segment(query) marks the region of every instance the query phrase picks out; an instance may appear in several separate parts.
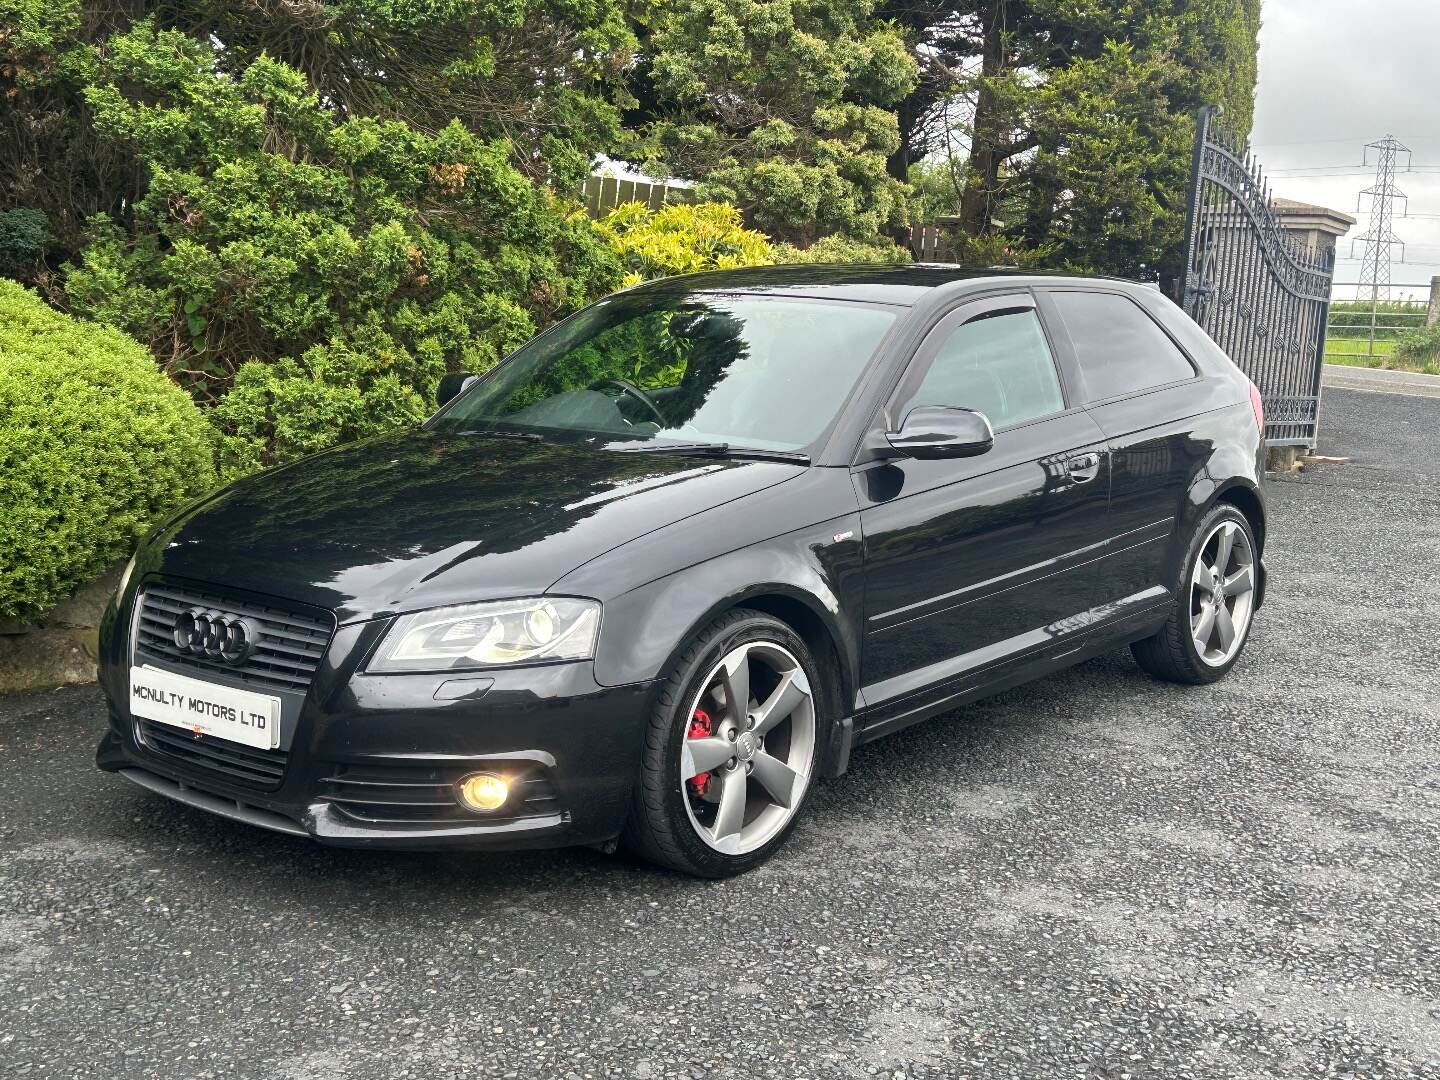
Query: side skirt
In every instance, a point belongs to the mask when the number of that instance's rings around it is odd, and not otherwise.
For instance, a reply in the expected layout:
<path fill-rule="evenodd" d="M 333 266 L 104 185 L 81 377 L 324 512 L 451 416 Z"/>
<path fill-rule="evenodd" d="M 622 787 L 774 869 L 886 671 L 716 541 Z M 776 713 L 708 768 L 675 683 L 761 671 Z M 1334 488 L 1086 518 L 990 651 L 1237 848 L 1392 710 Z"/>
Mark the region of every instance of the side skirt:
<path fill-rule="evenodd" d="M 1033 649 L 975 670 L 921 694 L 912 695 L 909 702 L 889 703 L 882 707 L 889 714 L 866 723 L 859 719 L 854 736 L 854 745 L 862 745 L 958 707 L 1049 675 L 1148 636 L 1161 626 L 1168 614 L 1168 604 L 1163 599 L 1142 610 L 1100 625 L 1045 649 Z"/>

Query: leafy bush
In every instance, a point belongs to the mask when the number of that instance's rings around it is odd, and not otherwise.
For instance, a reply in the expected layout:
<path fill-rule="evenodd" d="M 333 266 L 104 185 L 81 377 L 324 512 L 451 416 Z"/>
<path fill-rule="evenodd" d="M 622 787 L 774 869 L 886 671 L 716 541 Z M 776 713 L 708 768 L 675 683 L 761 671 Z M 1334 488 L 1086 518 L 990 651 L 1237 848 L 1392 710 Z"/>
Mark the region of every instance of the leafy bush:
<path fill-rule="evenodd" d="M 219 431 L 218 462 L 222 478 L 227 481 L 269 465 L 323 450 L 330 446 L 416 424 L 433 411 L 433 397 L 423 397 L 405 377 L 415 365 L 380 334 L 371 340 L 358 342 L 355 348 L 342 343 L 314 346 L 297 359 L 284 359 L 272 364 L 253 362 L 242 365 L 229 392 L 208 415 Z"/>
<path fill-rule="evenodd" d="M 1412 366 L 1427 373 L 1440 373 L 1440 323 L 1433 326 L 1415 328 L 1402 333 L 1396 344 L 1395 356 L 1407 366 Z"/>
<path fill-rule="evenodd" d="M 192 401 L 160 373 L 145 349 L 116 331 L 78 321 L 53 311 L 31 292 L 13 282 L 0 280 L 0 616 L 32 617 L 61 600 L 109 564 L 127 555 L 138 537 L 156 519 L 214 483 L 208 427 Z"/>
<path fill-rule="evenodd" d="M 776 261 L 782 263 L 890 264 L 912 262 L 912 256 L 908 249 L 885 239 L 858 240 L 839 235 L 833 235 L 822 238 L 807 248 L 801 249 L 788 244 L 776 245 L 774 249 Z"/>
<path fill-rule="evenodd" d="M 14 266 L 33 262 L 42 256 L 51 239 L 48 223 L 44 214 L 34 209 L 18 207 L 0 213 L 0 266 Z"/>
<path fill-rule="evenodd" d="M 670 0 L 647 7 L 639 57 L 640 123 L 629 159 L 657 161 L 666 173 L 699 181 L 701 198 L 744 206 L 751 221 L 777 239 L 806 246 L 828 232 L 871 237 L 905 221 L 908 187 L 890 174 L 886 161 L 901 145 L 897 109 L 917 85 L 919 72 L 902 30 L 870 0 L 808 0 L 804 3 L 779 3 L 768 0 Z"/>
<path fill-rule="evenodd" d="M 969 267 L 1063 268 L 1076 273 L 1096 272 L 1082 265 L 1064 263 L 1060 256 L 1058 244 L 1047 243 L 1034 247 L 1027 247 L 1022 243 L 998 234 L 973 237 L 954 229 L 943 231 L 936 257 L 939 261 L 950 262 Z"/>
<path fill-rule="evenodd" d="M 755 265 L 769 265 L 775 261 L 767 238 L 761 233 L 746 229 L 737 208 L 720 203 L 673 204 L 654 211 L 637 201 L 617 207 L 596 226 L 607 237 L 627 272 L 625 284 L 671 275 Z"/>
<path fill-rule="evenodd" d="M 98 218 L 91 241 L 65 278 L 65 298 L 71 309 L 127 331 L 152 348 L 165 369 L 204 404 L 234 393 L 213 415 L 224 435 L 226 475 L 415 420 L 446 371 L 484 371 L 546 324 L 611 289 L 620 275 L 615 256 L 591 225 L 518 169 L 508 140 L 482 138 L 456 120 L 431 131 L 364 115 L 338 119 L 299 71 L 262 54 L 232 77 L 219 70 L 213 43 L 144 22 L 109 39 L 84 95 L 98 134 L 131 149 L 148 171 L 148 187 L 127 223 Z"/>
<path fill-rule="evenodd" d="M 54 239 L 47 266 L 54 271 L 87 245 L 87 221 L 103 212 L 130 224 L 129 208 L 146 192 L 156 145 L 168 138 L 182 162 L 199 161 L 198 151 L 232 139 L 241 145 L 259 124 L 272 127 L 267 149 L 292 161 L 329 165 L 289 125 L 308 120 L 274 99 L 274 116 L 256 94 L 254 63 L 263 58 L 298 73 L 323 106 L 325 125 L 363 118 L 434 135 L 454 119 L 483 142 L 506 145 L 510 162 L 531 182 L 569 193 L 579 188 L 598 153 L 613 151 L 620 136 L 620 108 L 627 100 L 622 86 L 636 44 L 627 6 L 603 0 L 293 0 L 228 3 L 200 0 L 117 4 L 112 0 L 0 0 L 0 97 L 8 124 L 0 144 L 0 206 L 30 206 L 46 214 Z M 255 109 L 243 117 L 190 73 L 196 51 L 175 45 L 186 38 L 199 49 L 209 79 L 247 86 L 243 93 Z M 145 123 L 116 138 L 109 91 L 148 100 Z M 174 36 L 130 33 L 145 12 Z M 90 97 L 98 91 L 107 130 L 97 130 Z M 164 69 L 169 84 L 159 85 L 154 75 Z"/>

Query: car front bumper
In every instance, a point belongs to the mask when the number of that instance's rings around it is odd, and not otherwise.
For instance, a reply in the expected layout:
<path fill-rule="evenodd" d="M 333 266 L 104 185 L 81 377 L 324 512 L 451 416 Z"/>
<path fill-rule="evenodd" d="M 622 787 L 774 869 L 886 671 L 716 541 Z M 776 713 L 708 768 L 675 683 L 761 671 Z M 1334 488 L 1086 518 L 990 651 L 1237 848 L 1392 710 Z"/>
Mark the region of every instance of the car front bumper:
<path fill-rule="evenodd" d="M 588 662 L 461 674 L 367 675 L 357 661 L 383 627 L 366 624 L 339 628 L 331 642 L 330 655 L 307 692 L 287 702 L 283 750 L 259 751 L 149 722 L 129 712 L 129 650 L 115 633 L 102 647 L 101 682 L 109 702 L 109 727 L 97 750 L 97 765 L 158 794 L 232 819 L 342 847 L 511 849 L 605 843 L 622 829 L 639 767 L 653 684 L 599 686 Z M 457 799 L 456 782 L 475 772 L 495 773 L 510 782 L 512 796 L 502 809 L 486 815 L 466 809 Z M 178 665 L 170 670 L 193 677 L 213 677 Z"/>

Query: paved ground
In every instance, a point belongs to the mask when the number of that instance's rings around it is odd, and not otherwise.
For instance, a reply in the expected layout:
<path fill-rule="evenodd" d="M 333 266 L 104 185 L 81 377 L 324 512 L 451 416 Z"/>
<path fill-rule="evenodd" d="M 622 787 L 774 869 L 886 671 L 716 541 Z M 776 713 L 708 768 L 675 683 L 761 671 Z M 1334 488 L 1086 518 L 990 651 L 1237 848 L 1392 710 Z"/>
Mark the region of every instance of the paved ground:
<path fill-rule="evenodd" d="M 1387 393 L 1399 393 L 1412 396 L 1440 397 L 1440 375 L 1431 375 L 1394 370 L 1366 368 L 1332 364 L 1325 364 L 1323 368 L 1323 379 L 1325 387 Z"/>
<path fill-rule="evenodd" d="M 1107 1077 L 1440 1076 L 1440 713 L 1435 694 L 1440 635 L 1440 400 L 1341 392 L 1327 395 L 1325 450 L 1357 459 L 1274 484 L 1273 593 L 1246 659 L 1224 686 L 1190 691 L 1149 682 L 1124 654 L 1105 659 L 858 751 L 849 776 L 823 790 L 787 852 L 757 874 L 705 886 L 580 851 L 497 857 L 400 856 L 330 851 L 173 806 L 90 769 L 102 708 L 92 688 L 0 701 L 0 1077 L 257 1077 L 300 1080 L 462 1076 Z"/>

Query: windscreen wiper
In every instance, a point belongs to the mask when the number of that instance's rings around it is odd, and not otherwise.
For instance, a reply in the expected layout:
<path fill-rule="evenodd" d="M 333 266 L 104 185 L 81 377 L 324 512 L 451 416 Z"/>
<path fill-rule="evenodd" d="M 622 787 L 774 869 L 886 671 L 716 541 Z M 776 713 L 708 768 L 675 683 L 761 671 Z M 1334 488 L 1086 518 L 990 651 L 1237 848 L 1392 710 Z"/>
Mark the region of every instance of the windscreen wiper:
<path fill-rule="evenodd" d="M 455 433 L 460 436 L 474 436 L 504 438 L 535 442 L 541 442 L 545 441 L 542 435 L 529 432 L 523 432 L 505 431 L 497 429 L 468 429 Z"/>
<path fill-rule="evenodd" d="M 751 447 L 735 446 L 721 442 L 696 442 L 692 443 L 646 443 L 632 447 L 622 448 L 620 452 L 633 453 L 671 453 L 720 458 L 764 460 L 807 465 L 811 463 L 810 457 L 804 453 Z"/>

